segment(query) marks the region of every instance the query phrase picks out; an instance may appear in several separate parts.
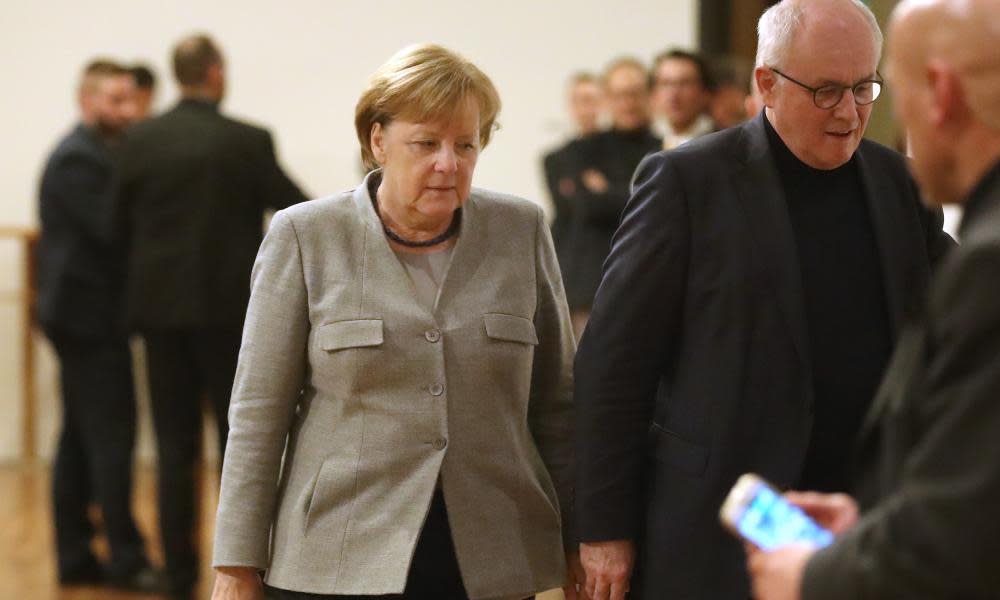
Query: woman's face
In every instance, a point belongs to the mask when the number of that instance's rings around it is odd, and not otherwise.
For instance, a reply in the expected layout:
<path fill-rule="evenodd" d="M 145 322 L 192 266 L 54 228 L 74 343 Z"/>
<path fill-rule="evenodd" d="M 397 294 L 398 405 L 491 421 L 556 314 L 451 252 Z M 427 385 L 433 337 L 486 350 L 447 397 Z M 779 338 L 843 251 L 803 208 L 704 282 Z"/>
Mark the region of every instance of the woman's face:
<path fill-rule="evenodd" d="M 383 168 L 383 177 L 378 194 L 379 202 L 397 218 L 408 220 L 411 225 L 434 224 L 450 218 L 454 210 L 463 204 L 470 192 L 472 178 L 479 152 L 479 111 L 477 103 L 468 98 L 447 118 L 429 122 L 413 122 L 397 118 L 385 126 L 377 123 L 372 127 L 371 144 L 374 157 Z"/>

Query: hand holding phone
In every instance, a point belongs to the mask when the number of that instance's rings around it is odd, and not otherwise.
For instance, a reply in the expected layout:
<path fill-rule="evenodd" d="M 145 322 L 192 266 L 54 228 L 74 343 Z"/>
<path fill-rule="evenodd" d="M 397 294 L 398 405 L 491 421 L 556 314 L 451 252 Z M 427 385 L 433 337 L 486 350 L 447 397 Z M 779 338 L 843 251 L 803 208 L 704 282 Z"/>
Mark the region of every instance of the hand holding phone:
<path fill-rule="evenodd" d="M 738 536 L 767 552 L 792 543 L 808 543 L 820 548 L 833 542 L 834 534 L 820 526 L 800 509 L 790 503 L 772 486 L 757 475 L 748 473 L 740 477 L 720 510 L 720 518 L 724 525 Z"/>

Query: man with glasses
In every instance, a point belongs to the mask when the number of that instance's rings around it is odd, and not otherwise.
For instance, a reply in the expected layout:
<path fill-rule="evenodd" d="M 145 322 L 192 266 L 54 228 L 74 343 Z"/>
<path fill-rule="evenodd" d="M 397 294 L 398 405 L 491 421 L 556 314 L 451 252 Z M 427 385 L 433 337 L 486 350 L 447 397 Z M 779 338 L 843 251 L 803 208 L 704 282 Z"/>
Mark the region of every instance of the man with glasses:
<path fill-rule="evenodd" d="M 952 243 L 941 230 L 941 214 L 923 208 L 902 156 L 862 137 L 881 84 L 877 73 L 882 37 L 872 12 L 859 0 L 783 0 L 761 16 L 755 77 L 767 109 L 754 120 L 646 159 L 638 169 L 631 198 L 613 242 L 576 364 L 578 423 L 576 513 L 588 589 L 596 600 L 620 599 L 630 586 L 634 598 L 746 599 L 750 592 L 741 545 L 718 524 L 718 509 L 739 474 L 752 471 L 779 485 L 841 492 L 848 485 L 851 448 L 904 320 L 925 292 L 931 267 Z"/>
<path fill-rule="evenodd" d="M 925 306 L 904 331 L 860 439 L 858 502 L 842 494 L 795 494 L 788 497 L 837 535 L 835 543 L 819 551 L 808 545 L 790 545 L 768 553 L 754 551 L 749 559 L 756 598 L 763 600 L 816 600 L 946 598 L 997 598 L 1000 593 L 1000 455 L 994 450 L 1000 423 L 1000 308 L 995 287 L 1000 274 L 1000 59 L 1000 0 L 905 0 L 896 7 L 891 20 L 888 69 L 897 99 L 895 109 L 910 138 L 913 171 L 929 203 L 962 205 L 961 247 L 951 251 L 934 274 Z"/>

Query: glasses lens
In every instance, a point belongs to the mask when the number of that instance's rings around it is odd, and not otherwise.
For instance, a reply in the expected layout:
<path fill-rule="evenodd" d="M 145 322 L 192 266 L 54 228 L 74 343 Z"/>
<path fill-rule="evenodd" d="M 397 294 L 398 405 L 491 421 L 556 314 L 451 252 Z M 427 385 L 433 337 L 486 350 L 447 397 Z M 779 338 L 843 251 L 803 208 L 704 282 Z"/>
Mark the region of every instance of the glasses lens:
<path fill-rule="evenodd" d="M 817 107 L 825 109 L 832 108 L 838 104 L 843 94 L 843 88 L 836 86 L 824 86 L 815 90 L 814 95 L 814 100 Z"/>
<path fill-rule="evenodd" d="M 864 82 L 855 88 L 855 98 L 857 103 L 862 104 L 868 104 L 873 102 L 879 97 L 882 87 L 882 83 L 875 81 L 868 82 Z"/>

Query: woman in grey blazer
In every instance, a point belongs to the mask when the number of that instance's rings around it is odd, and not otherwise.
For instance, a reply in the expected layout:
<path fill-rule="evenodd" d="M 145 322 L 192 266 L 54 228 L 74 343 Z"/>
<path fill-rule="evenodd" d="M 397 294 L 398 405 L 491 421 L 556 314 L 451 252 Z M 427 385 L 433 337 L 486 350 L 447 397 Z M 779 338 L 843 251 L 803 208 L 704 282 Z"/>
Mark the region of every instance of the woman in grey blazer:
<path fill-rule="evenodd" d="M 501 102 L 491 81 L 472 64 L 440 46 L 422 45 L 403 49 L 377 71 L 357 104 L 355 123 L 366 163 L 375 168 L 356 190 L 294 206 L 276 214 L 258 255 L 232 402 L 214 551 L 217 576 L 213 598 L 353 598 L 379 594 L 400 598 L 522 598 L 566 583 L 568 596 L 575 596 L 574 578 L 566 575 L 572 466 L 571 366 L 574 343 L 560 276 L 544 215 L 534 203 L 470 187 L 479 152 L 489 141 Z"/>

